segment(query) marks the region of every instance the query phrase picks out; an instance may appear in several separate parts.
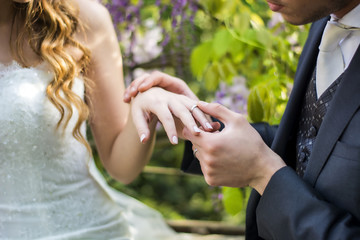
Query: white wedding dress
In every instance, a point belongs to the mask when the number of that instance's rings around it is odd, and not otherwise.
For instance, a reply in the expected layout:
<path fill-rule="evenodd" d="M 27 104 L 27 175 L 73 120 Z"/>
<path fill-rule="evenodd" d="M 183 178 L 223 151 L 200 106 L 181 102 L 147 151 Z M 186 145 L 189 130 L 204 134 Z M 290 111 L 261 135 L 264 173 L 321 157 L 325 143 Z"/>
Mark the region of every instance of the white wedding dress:
<path fill-rule="evenodd" d="M 143 240 L 188 239 L 172 231 L 166 224 L 159 213 L 136 200 L 109 187 L 97 169 L 84 146 L 72 137 L 71 132 L 77 118 L 75 113 L 64 133 L 60 130 L 55 129 L 60 115 L 58 111 L 50 102 L 46 96 L 45 89 L 53 76 L 44 63 L 34 68 L 24 68 L 14 62 L 10 65 L 0 65 L 0 239 L 130 239 Z M 84 87 L 81 79 L 76 79 L 73 89 L 77 94 L 83 97 Z M 85 135 L 85 123 L 81 129 Z"/>

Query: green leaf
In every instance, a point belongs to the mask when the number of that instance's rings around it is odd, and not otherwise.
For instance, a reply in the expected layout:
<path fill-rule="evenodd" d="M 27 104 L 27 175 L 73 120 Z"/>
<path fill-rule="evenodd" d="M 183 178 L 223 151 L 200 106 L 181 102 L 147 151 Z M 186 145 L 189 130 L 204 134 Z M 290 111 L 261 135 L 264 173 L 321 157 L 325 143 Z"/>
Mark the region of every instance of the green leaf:
<path fill-rule="evenodd" d="M 222 62 L 224 72 L 226 77 L 225 76 L 225 81 L 229 84 L 231 84 L 233 79 L 233 77 L 237 75 L 237 71 L 233 63 L 227 58 L 224 58 Z"/>
<path fill-rule="evenodd" d="M 256 30 L 259 27 L 263 27 L 264 25 L 263 19 L 257 14 L 253 13 L 251 15 L 251 21 L 252 25 Z"/>
<path fill-rule="evenodd" d="M 238 33 L 240 34 L 249 29 L 250 25 L 250 16 L 249 12 L 244 12 L 240 14 L 234 16 L 232 20 L 233 28 L 235 28 Z"/>
<path fill-rule="evenodd" d="M 267 122 L 271 122 L 272 119 L 276 108 L 276 98 L 272 92 L 271 90 L 271 86 L 268 84 L 260 84 L 256 85 L 252 88 L 248 97 L 248 114 L 251 121 L 255 122 L 259 122 L 263 121 Z"/>
<path fill-rule="evenodd" d="M 272 40 L 271 35 L 267 29 L 263 28 L 259 28 L 256 32 L 257 41 L 263 45 L 266 49 L 270 48 L 272 44 Z"/>
<path fill-rule="evenodd" d="M 223 201 L 224 207 L 227 213 L 234 215 L 238 214 L 244 207 L 244 197 L 243 193 L 240 189 L 236 188 L 224 187 L 222 189 L 223 197 Z"/>
<path fill-rule="evenodd" d="M 231 46 L 231 43 L 233 38 L 232 36 L 227 29 L 220 29 L 215 35 L 213 43 L 213 51 L 215 55 L 215 57 L 220 58 L 228 51 Z"/>
<path fill-rule="evenodd" d="M 234 15 L 236 13 L 237 7 L 238 6 L 240 5 L 238 0 L 219 0 L 213 1 L 215 0 L 208 0 L 215 3 L 215 2 L 217 3 L 212 5 L 213 9 L 212 9 L 214 17 L 215 17 L 220 20 L 223 21 L 230 16 Z"/>
<path fill-rule="evenodd" d="M 222 80 L 226 79 L 226 75 L 224 70 L 226 70 L 223 65 L 224 64 L 217 62 L 212 63 L 217 67 L 218 74 L 219 76 L 219 81 L 220 79 Z"/>
<path fill-rule="evenodd" d="M 214 15 L 218 13 L 219 9 L 222 9 L 223 3 L 223 1 L 204 0 L 199 0 L 199 3 L 212 15 Z"/>
<path fill-rule="evenodd" d="M 211 52 L 212 42 L 210 41 L 201 44 L 195 48 L 192 52 L 191 56 L 190 63 L 191 70 L 196 77 L 200 78 L 209 64 L 211 55 Z"/>
<path fill-rule="evenodd" d="M 218 86 L 220 79 L 219 72 L 219 68 L 217 63 L 214 63 L 207 69 L 204 75 L 205 86 L 207 90 L 212 91 L 216 90 L 216 89 Z"/>
<path fill-rule="evenodd" d="M 240 15 L 239 13 L 229 17 L 225 18 L 224 22 L 227 29 L 230 30 L 237 35 L 241 36 L 242 34 L 243 33 L 250 28 L 250 14 L 247 12 L 242 12 Z"/>
<path fill-rule="evenodd" d="M 261 97 L 261 90 L 257 87 L 255 87 L 251 89 L 251 90 L 248 97 L 248 104 L 247 108 L 248 112 L 248 115 L 252 122 L 259 122 L 263 121 L 264 115 L 264 106 L 263 101 Z"/>
<path fill-rule="evenodd" d="M 266 102 L 265 113 L 265 117 L 264 121 L 269 122 L 271 123 L 274 116 L 274 111 L 276 107 L 276 98 L 272 92 L 268 91 L 267 90 L 266 98 L 267 96 Z"/>
<path fill-rule="evenodd" d="M 237 73 L 237 71 L 233 63 L 227 58 L 226 57 L 223 61 L 223 63 L 226 67 L 229 72 L 234 75 L 238 74 Z"/>

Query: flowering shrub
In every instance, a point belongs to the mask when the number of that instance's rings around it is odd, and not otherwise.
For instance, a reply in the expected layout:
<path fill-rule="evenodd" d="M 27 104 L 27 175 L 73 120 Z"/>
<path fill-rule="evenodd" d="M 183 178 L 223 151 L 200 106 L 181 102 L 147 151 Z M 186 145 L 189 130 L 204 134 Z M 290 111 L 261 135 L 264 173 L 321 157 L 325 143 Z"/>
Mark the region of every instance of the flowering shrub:
<path fill-rule="evenodd" d="M 175 69 L 175 73 L 180 77 L 185 77 L 188 70 L 188 61 L 191 50 L 195 43 L 194 36 L 194 19 L 198 8 L 198 4 L 197 0 L 139 0 L 135 1 L 127 0 L 111 0 L 104 1 L 106 6 L 113 17 L 113 21 L 117 31 L 125 62 L 124 66 L 125 72 L 130 78 L 134 78 L 133 72 L 138 68 L 153 69 L 163 69 L 170 66 Z"/>
<path fill-rule="evenodd" d="M 184 79 L 200 99 L 218 102 L 237 112 L 247 115 L 250 122 L 264 121 L 273 124 L 278 124 L 283 113 L 291 88 L 299 55 L 307 35 L 308 26 L 298 27 L 285 23 L 281 16 L 270 11 L 265 1 L 254 0 L 103 0 L 111 14 L 118 34 L 120 44 L 124 57 L 124 68 L 128 81 L 132 80 L 136 71 L 145 71 L 159 69 Z M 242 189 L 222 188 L 221 199 L 228 213 L 235 214 L 243 210 L 249 193 L 249 189 Z"/>
<path fill-rule="evenodd" d="M 237 76 L 239 77 L 234 77 L 232 85 L 229 85 L 222 81 L 219 85 L 219 89 L 220 90 L 216 91 L 215 98 L 215 102 L 219 103 L 236 112 L 239 113 L 246 115 L 247 113 L 247 99 L 249 94 L 249 90 L 246 86 L 246 79 L 241 76 Z"/>

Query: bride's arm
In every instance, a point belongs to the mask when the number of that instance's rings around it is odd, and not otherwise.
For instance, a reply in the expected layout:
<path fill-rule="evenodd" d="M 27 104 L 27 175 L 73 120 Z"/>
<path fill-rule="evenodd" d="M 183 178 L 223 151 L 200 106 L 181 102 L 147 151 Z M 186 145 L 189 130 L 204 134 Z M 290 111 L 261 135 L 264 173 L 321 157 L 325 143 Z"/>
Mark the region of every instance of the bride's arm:
<path fill-rule="evenodd" d="M 145 94 L 141 96 L 142 101 L 139 100 L 134 108 L 134 114 L 130 113 L 130 105 L 123 102 L 124 87 L 121 56 L 117 38 L 108 11 L 96 1 L 82 0 L 77 0 L 80 8 L 80 18 L 87 25 L 85 43 L 89 48 L 91 52 L 91 61 L 86 76 L 95 83 L 91 91 L 87 91 L 87 98 L 90 104 L 91 116 L 89 121 L 99 155 L 104 166 L 111 176 L 120 181 L 127 183 L 131 182 L 141 171 L 150 158 L 153 147 L 155 127 L 157 121 L 156 117 L 144 118 L 154 113 L 162 122 L 172 143 L 177 143 L 177 134 L 170 110 L 171 106 L 175 109 L 180 109 L 179 106 L 173 106 L 174 101 L 163 104 L 157 104 L 171 98 L 163 92 L 158 91 L 156 95 Z M 194 133 L 196 124 L 189 111 L 183 111 L 182 118 L 192 129 Z M 191 109 L 191 104 L 196 104 L 194 100 L 189 101 L 184 98 L 179 99 L 187 109 Z M 139 133 L 133 122 L 131 115 L 136 115 L 136 121 Z M 141 138 L 144 143 L 140 143 Z"/>

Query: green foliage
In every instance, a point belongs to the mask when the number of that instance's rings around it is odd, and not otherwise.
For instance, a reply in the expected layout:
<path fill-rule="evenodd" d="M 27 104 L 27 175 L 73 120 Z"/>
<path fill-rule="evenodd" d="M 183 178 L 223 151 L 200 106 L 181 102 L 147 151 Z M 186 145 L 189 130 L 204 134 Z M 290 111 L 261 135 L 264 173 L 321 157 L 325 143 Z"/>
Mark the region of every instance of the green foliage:
<path fill-rule="evenodd" d="M 141 24 L 147 19 L 152 19 L 170 35 L 170 43 L 164 48 L 161 56 L 148 62 L 135 66 L 124 60 L 126 73 L 131 75 L 134 68 L 152 69 L 156 68 L 184 79 L 199 98 L 208 101 L 213 101 L 215 92 L 222 81 L 230 85 L 235 77 L 242 76 L 246 78 L 246 85 L 250 91 L 247 103 L 249 121 L 254 122 L 264 121 L 273 124 L 278 124 L 284 111 L 291 88 L 296 69 L 297 61 L 308 33 L 308 26 L 299 27 L 290 25 L 278 20 L 279 16 L 269 10 L 265 0 L 199 0 L 198 9 L 195 16 L 194 23 L 186 22 L 183 29 L 172 29 L 171 7 L 167 8 L 160 15 L 160 8 L 154 4 L 156 0 L 144 0 L 144 4 L 140 10 Z M 223 207 L 226 212 L 215 212 L 211 196 L 215 190 L 207 187 L 202 177 L 179 177 L 159 176 L 143 173 L 136 181 L 128 186 L 123 186 L 109 179 L 110 183 L 117 188 L 160 210 L 168 218 L 181 218 L 214 220 L 229 219 L 229 215 L 243 214 L 251 188 L 238 189 L 234 188 L 222 188 L 223 196 Z M 166 166 L 179 168 L 183 149 L 183 145 L 173 146 L 169 144 L 164 134 L 160 131 L 151 164 L 157 166 Z M 139 24 L 134 31 L 142 33 L 146 31 L 146 26 Z M 171 4 L 171 0 L 161 0 L 162 4 Z M 127 26 L 119 25 L 119 32 L 123 31 Z M 120 41 L 121 49 L 126 50 Z M 183 71 L 178 71 L 179 65 Z"/>
<path fill-rule="evenodd" d="M 247 204 L 248 197 L 249 197 L 251 192 L 251 188 L 247 187 L 248 188 L 238 188 L 222 187 L 223 199 L 223 201 L 224 207 L 227 213 L 234 216 L 240 213 L 246 214 L 245 213 L 245 208 Z M 245 220 L 243 215 L 243 221 Z"/>
<path fill-rule="evenodd" d="M 248 99 L 248 115 L 251 120 L 255 122 L 271 122 L 271 119 L 274 114 L 274 112 L 276 105 L 276 100 L 274 95 L 273 92 L 268 91 L 268 89 L 265 84 L 259 84 L 255 86 L 254 86 L 250 92 Z"/>
<path fill-rule="evenodd" d="M 278 124 L 284 108 L 279 105 L 285 105 L 296 69 L 298 54 L 307 33 L 307 28 L 294 27 L 282 22 L 271 28 L 267 27 L 271 18 L 271 13 L 266 10 L 262 11 L 268 13 L 266 17 L 259 15 L 245 2 L 235 0 L 231 1 L 217 1 L 203 0 L 204 11 L 211 16 L 208 20 L 214 28 L 204 31 L 205 41 L 196 46 L 192 52 L 191 59 L 191 70 L 199 82 L 203 82 L 206 89 L 211 92 L 217 89 L 219 83 L 223 81 L 230 83 L 235 76 L 241 75 L 246 77 L 250 93 L 248 101 L 249 120 L 254 122 L 265 121 L 274 124 Z M 212 35 L 207 34 L 206 31 L 213 31 Z"/>
<path fill-rule="evenodd" d="M 235 188 L 223 187 L 223 199 L 224 207 L 227 212 L 232 215 L 234 215 L 240 212 L 244 207 L 244 202 L 243 200 L 245 197 L 242 190 L 237 188 Z M 234 201 L 234 199 L 240 200 L 238 201 Z"/>
<path fill-rule="evenodd" d="M 220 82 L 224 81 L 230 84 L 235 76 L 244 76 L 247 80 L 247 85 L 250 91 L 248 98 L 248 117 L 251 122 L 267 122 L 271 124 L 278 124 L 283 113 L 292 84 L 293 78 L 295 74 L 298 57 L 307 35 L 308 26 L 302 27 L 296 27 L 280 22 L 271 27 L 272 13 L 263 6 L 253 7 L 259 1 L 241 1 L 237 0 L 227 1 L 220 1 L 202 0 L 203 11 L 210 16 L 207 20 L 212 24 L 206 24 L 213 27 L 209 29 L 204 29 L 202 39 L 206 40 L 195 47 L 191 56 L 191 69 L 198 82 L 203 82 L 206 89 L 210 92 L 216 90 Z M 243 211 L 247 197 L 245 189 L 223 188 L 223 201 L 226 212 L 233 215 Z M 206 99 L 211 101 L 211 96 Z"/>

